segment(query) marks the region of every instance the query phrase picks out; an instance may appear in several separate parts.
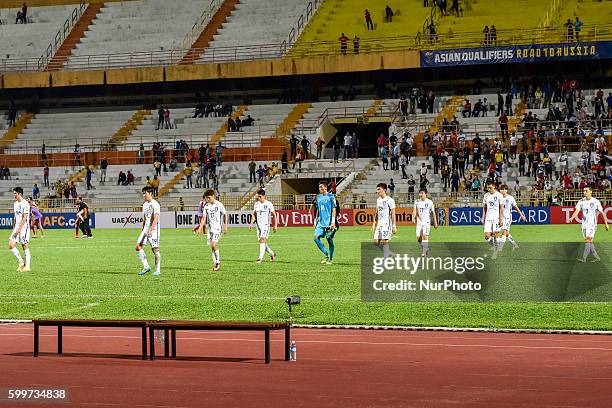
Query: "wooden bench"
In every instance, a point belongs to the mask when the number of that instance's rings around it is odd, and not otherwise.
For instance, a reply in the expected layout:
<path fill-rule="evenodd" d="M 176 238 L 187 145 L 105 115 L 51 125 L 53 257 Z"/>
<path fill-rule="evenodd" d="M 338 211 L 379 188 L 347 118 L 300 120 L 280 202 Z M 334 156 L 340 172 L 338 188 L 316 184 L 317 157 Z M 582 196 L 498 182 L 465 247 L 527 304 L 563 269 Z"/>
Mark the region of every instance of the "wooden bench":
<path fill-rule="evenodd" d="M 216 322 L 194 321 L 157 321 L 148 323 L 149 330 L 150 352 L 150 357 L 153 361 L 155 357 L 155 353 L 154 330 L 164 330 L 165 336 L 165 356 L 169 358 L 169 337 L 171 337 L 172 358 L 176 357 L 176 330 L 183 330 L 195 331 L 199 330 L 236 331 L 263 331 L 265 343 L 265 363 L 270 364 L 270 331 L 275 330 L 285 330 L 284 346 L 285 350 L 285 361 L 289 361 L 290 335 L 290 325 L 284 322 L 280 323 L 260 323 L 238 322 Z"/>
<path fill-rule="evenodd" d="M 37 357 L 39 353 L 39 328 L 42 326 L 46 326 L 57 327 L 57 350 L 58 354 L 62 354 L 63 350 L 62 337 L 63 327 L 100 327 L 141 328 L 142 356 L 143 361 L 147 359 L 147 327 L 148 321 L 132 320 L 34 320 L 34 357 Z"/>

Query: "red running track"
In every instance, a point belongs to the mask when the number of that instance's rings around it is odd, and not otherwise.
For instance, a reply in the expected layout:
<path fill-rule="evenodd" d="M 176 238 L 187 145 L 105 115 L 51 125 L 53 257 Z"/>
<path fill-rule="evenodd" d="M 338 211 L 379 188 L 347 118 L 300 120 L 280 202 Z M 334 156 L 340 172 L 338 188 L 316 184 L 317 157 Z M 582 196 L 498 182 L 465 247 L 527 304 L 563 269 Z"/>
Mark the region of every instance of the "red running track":
<path fill-rule="evenodd" d="M 64 328 L 64 356 L 55 355 L 56 340 L 54 328 L 41 328 L 41 358 L 32 358 L 32 326 L 28 324 L 0 325 L 0 387 L 59 387 L 68 389 L 71 405 L 90 407 L 264 407 L 284 405 L 294 407 L 412 407 L 424 408 L 465 407 L 612 408 L 612 336 L 390 331 L 299 329 L 292 331 L 298 346 L 298 362 L 284 362 L 282 333 L 272 332 L 272 363 L 266 367 L 263 360 L 263 334 L 234 332 L 177 332 L 179 360 L 159 359 L 153 362 L 140 360 L 140 329 L 106 329 Z M 12 405 L 0 402 L 0 408 Z"/>

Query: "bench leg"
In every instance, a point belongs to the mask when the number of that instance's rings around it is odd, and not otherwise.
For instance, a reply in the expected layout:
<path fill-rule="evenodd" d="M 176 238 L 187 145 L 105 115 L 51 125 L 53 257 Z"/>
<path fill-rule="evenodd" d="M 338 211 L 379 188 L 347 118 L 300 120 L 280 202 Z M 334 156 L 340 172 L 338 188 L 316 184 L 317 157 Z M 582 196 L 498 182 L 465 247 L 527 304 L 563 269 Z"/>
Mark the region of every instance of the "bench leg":
<path fill-rule="evenodd" d="M 151 327 L 149 329 L 149 334 L 150 354 L 150 360 L 154 360 L 155 358 L 155 344 L 154 333 L 154 329 L 155 328 Z"/>
<path fill-rule="evenodd" d="M 169 331 L 168 329 L 164 329 L 164 354 L 166 358 L 169 357 L 169 348 L 170 342 L 169 335 Z"/>
<path fill-rule="evenodd" d="M 60 324 L 58 327 L 58 339 L 57 337 L 58 345 L 57 343 L 58 354 L 62 354 L 63 352 L 63 344 L 62 327 Z"/>
<path fill-rule="evenodd" d="M 291 337 L 290 330 L 290 326 L 285 327 L 285 361 L 289 361 L 290 359 L 290 345 Z"/>
<path fill-rule="evenodd" d="M 147 360 L 147 332 L 146 327 L 142 327 L 141 341 L 142 351 L 142 360 Z"/>
<path fill-rule="evenodd" d="M 36 323 L 34 323 L 34 357 L 38 357 L 39 353 L 39 325 Z"/>
<path fill-rule="evenodd" d="M 175 358 L 176 358 L 176 330 L 172 328 L 171 333 L 172 353 L 172 357 Z"/>
<path fill-rule="evenodd" d="M 270 364 L 270 331 L 267 329 L 265 329 L 265 364 Z"/>

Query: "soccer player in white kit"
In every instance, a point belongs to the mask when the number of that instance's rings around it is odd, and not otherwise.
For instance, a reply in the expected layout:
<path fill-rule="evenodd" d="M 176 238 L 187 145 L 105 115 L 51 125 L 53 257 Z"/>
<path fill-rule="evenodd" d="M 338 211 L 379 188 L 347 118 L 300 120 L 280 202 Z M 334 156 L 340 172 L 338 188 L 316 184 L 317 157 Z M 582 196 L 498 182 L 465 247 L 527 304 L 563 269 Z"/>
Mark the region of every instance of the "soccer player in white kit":
<path fill-rule="evenodd" d="M 488 192 L 484 194 L 483 201 L 483 213 L 482 222 L 484 225 L 484 229 L 485 239 L 492 245 L 494 252 L 493 257 L 496 257 L 500 244 L 499 231 L 500 233 L 504 217 L 503 195 L 496 190 L 496 186 L 492 181 L 486 184 Z"/>
<path fill-rule="evenodd" d="M 500 186 L 500 192 L 503 198 L 502 202 L 504 209 L 504 215 L 502 227 L 502 234 L 501 238 L 500 251 L 502 250 L 504 245 L 507 239 L 511 243 L 513 251 L 514 250 L 518 249 L 518 245 L 510 233 L 510 229 L 512 222 L 512 208 L 516 209 L 522 221 L 526 221 L 526 218 L 524 214 L 520 209 L 517 204 L 513 196 L 508 194 L 508 187 L 505 183 Z"/>
<path fill-rule="evenodd" d="M 264 189 L 260 189 L 256 195 L 256 201 L 254 205 L 254 209 L 249 229 L 251 231 L 254 223 L 255 223 L 257 229 L 257 233 L 260 249 L 257 263 L 262 263 L 266 252 L 270 255 L 271 261 L 275 261 L 276 255 L 267 243 L 269 236 L 271 225 L 272 224 L 273 231 L 276 232 L 278 225 L 278 219 L 273 204 L 269 201 L 266 198 Z"/>
<path fill-rule="evenodd" d="M 596 262 L 600 260 L 593 242 L 594 237 L 597 227 L 598 217 L 600 213 L 603 217 L 606 231 L 610 229 L 600 201 L 592 196 L 592 191 L 590 187 L 584 187 L 584 198 L 577 203 L 575 210 L 569 221 L 571 223 L 582 211 L 582 233 L 585 244 L 582 258 L 577 258 L 581 262 L 585 263 L 590 252 L 593 256 L 592 262 Z"/>
<path fill-rule="evenodd" d="M 9 239 L 9 248 L 18 261 L 19 265 L 17 269 L 18 272 L 26 272 L 30 271 L 30 263 L 31 257 L 29 248 L 30 232 L 30 221 L 31 213 L 30 206 L 23 196 L 23 190 L 21 187 L 17 187 L 13 189 L 15 199 L 14 208 L 14 217 L 15 221 L 13 230 Z M 17 244 L 21 244 L 24 251 L 25 263 L 16 246 Z"/>
<path fill-rule="evenodd" d="M 377 202 L 377 214 L 373 221 L 372 228 L 374 235 L 374 241 L 377 246 L 382 248 L 384 257 L 392 256 L 389 246 L 389 241 L 392 235 L 397 232 L 396 219 L 396 207 L 394 199 L 386 195 L 387 185 L 384 183 L 378 183 L 376 190 L 378 195 Z"/>
<path fill-rule="evenodd" d="M 416 200 L 414 206 L 413 219 L 416 226 L 416 233 L 417 241 L 422 245 L 422 256 L 429 256 L 429 239 L 431 223 L 431 214 L 433 213 L 434 228 L 438 229 L 437 215 L 433 201 L 427 197 L 427 189 L 420 189 L 419 194 L 419 199 Z"/>
<path fill-rule="evenodd" d="M 139 237 L 135 248 L 143 265 L 143 270 L 138 274 L 141 276 L 151 271 L 151 269 L 147 261 L 146 255 L 143 246 L 149 244 L 155 257 L 155 270 L 153 273 L 154 276 L 160 276 L 160 264 L 161 258 L 159 250 L 160 230 L 160 205 L 153 197 L 153 188 L 145 186 L 142 190 L 143 196 L 145 201 L 142 208 L 143 216 L 143 220 L 142 231 Z"/>
<path fill-rule="evenodd" d="M 220 201 L 216 200 L 214 190 L 210 189 L 205 192 L 204 197 L 206 204 L 203 210 L 203 214 L 198 229 L 198 233 L 202 233 L 207 226 L 207 241 L 211 246 L 213 265 L 212 271 L 219 271 L 221 266 L 219 248 L 218 244 L 223 233 L 227 234 L 228 226 L 228 216 L 225 207 Z"/>

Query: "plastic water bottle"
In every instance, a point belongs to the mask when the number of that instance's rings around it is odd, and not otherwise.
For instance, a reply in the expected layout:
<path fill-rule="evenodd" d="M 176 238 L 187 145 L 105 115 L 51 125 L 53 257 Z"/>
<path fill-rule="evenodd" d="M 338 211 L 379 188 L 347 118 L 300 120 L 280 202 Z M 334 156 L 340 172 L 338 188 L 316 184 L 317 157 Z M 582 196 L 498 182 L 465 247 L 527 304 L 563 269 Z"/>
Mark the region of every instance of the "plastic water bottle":
<path fill-rule="evenodd" d="M 165 342 L 165 333 L 163 330 L 157 329 L 154 333 L 155 341 L 162 344 Z"/>
<path fill-rule="evenodd" d="M 297 349 L 296 342 L 294 341 L 292 341 L 290 347 L 290 361 L 297 361 Z"/>

